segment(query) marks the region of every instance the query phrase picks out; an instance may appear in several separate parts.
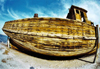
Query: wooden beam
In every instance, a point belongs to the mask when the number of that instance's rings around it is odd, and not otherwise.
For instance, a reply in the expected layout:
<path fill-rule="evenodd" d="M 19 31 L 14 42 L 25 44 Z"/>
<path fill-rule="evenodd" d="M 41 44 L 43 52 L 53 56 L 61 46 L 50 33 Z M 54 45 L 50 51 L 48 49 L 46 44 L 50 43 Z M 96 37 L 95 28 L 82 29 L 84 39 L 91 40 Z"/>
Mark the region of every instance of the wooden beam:
<path fill-rule="evenodd" d="M 99 25 L 96 25 L 96 39 L 97 37 L 96 42 L 96 48 L 97 46 L 95 56 L 94 58 L 94 61 L 93 62 L 95 63 L 97 56 L 97 54 L 99 46 Z"/>

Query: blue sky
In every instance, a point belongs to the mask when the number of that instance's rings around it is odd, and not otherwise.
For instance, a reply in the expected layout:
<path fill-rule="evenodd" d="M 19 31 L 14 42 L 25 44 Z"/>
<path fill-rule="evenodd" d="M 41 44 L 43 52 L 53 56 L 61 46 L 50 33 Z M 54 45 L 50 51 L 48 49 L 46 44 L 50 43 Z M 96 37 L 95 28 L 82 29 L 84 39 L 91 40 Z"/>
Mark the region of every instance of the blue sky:
<path fill-rule="evenodd" d="M 66 18 L 66 17 L 68 13 L 68 9 L 69 7 L 70 9 L 71 5 L 75 5 L 83 8 L 87 10 L 88 11 L 87 15 L 89 20 L 93 22 L 94 22 L 95 25 L 99 24 L 100 27 L 100 0 L 0 0 L 0 34 L 4 34 L 2 30 L 2 28 L 5 22 L 7 21 L 19 19 L 28 18 L 32 18 L 34 15 L 34 13 L 38 13 L 38 16 L 41 17 L 53 17 L 62 18 Z"/>

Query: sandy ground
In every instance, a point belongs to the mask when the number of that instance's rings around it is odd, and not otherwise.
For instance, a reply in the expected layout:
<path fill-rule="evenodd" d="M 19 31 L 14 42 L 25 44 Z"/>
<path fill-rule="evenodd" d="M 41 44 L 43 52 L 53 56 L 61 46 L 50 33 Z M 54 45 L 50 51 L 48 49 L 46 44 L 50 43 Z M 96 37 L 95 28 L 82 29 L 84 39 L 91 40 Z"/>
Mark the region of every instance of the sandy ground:
<path fill-rule="evenodd" d="M 0 69 L 100 69 L 100 54 L 98 50 L 98 54 L 97 59 L 95 63 L 88 63 L 91 62 L 93 62 L 94 58 L 94 55 L 92 55 L 90 56 L 77 59 L 69 60 L 52 60 L 44 59 L 32 56 L 26 54 L 13 49 L 7 48 L 6 44 L 4 44 L 0 43 Z M 88 62 L 82 61 L 83 60 L 90 61 Z"/>

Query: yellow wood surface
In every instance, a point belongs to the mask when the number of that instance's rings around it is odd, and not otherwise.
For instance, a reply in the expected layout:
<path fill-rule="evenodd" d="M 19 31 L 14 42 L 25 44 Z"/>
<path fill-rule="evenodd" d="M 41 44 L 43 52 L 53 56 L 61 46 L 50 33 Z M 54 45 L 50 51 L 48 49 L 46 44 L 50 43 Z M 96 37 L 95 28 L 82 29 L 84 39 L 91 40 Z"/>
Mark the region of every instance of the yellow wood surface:
<path fill-rule="evenodd" d="M 28 19 L 23 19 L 11 21 L 6 22 L 3 28 L 3 30 L 9 37 L 15 41 L 15 43 L 20 44 L 19 46 L 23 46 L 22 47 L 35 52 L 48 55 L 55 56 L 74 56 L 84 54 L 89 52 L 94 48 L 96 39 L 95 34 L 95 26 L 90 25 L 90 24 L 74 20 L 67 19 L 55 18 L 26 18 Z"/>

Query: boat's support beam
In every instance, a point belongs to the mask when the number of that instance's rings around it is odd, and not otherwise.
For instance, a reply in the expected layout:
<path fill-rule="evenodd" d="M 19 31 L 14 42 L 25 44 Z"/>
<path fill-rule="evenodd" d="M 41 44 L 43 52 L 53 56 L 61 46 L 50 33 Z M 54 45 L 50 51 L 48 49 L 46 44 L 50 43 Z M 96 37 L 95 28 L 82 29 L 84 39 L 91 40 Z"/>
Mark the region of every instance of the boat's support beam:
<path fill-rule="evenodd" d="M 8 35 L 7 40 L 7 45 L 9 49 L 10 47 L 10 37 Z"/>
<path fill-rule="evenodd" d="M 97 58 L 99 46 L 99 25 L 96 25 L 96 39 L 97 37 L 96 42 L 96 51 L 93 63 L 95 63 L 95 62 Z"/>
<path fill-rule="evenodd" d="M 94 58 L 92 62 L 85 60 L 79 58 L 79 60 L 91 63 L 95 63 L 97 58 L 99 46 L 99 25 L 96 25 L 95 30 L 96 28 L 95 34 L 96 32 L 96 43 L 95 47 L 96 45 L 96 50 Z M 89 55 L 84 55 L 87 57 Z"/>

